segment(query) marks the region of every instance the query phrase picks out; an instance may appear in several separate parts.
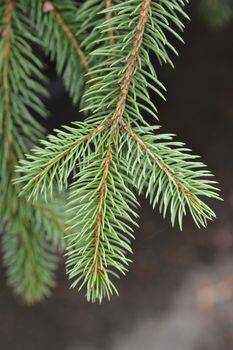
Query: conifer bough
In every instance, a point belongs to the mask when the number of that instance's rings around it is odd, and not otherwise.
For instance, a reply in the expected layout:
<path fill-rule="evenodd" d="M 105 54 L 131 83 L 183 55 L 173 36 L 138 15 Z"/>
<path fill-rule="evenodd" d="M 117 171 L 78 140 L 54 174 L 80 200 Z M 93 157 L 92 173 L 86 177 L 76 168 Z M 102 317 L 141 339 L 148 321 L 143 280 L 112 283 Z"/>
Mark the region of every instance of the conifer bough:
<path fill-rule="evenodd" d="M 31 10 L 27 0 L 20 1 L 24 6 L 17 9 L 22 15 L 32 10 L 32 21 L 25 21 L 31 29 L 42 28 L 39 32 L 38 44 L 56 61 L 57 71 L 62 77 L 74 103 L 81 97 L 82 110 L 86 115 L 84 122 L 76 122 L 71 126 L 65 126 L 49 136 L 19 163 L 17 170 L 16 186 L 20 188 L 21 198 L 27 195 L 31 204 L 43 200 L 54 201 L 53 196 L 63 192 L 68 193 L 66 217 L 64 221 L 64 229 L 66 245 L 66 263 L 68 276 L 73 281 L 71 286 L 85 287 L 87 299 L 93 302 L 110 296 L 117 291 L 114 282 L 115 278 L 126 272 L 130 261 L 127 253 L 131 253 L 131 241 L 134 237 L 133 229 L 136 224 L 138 202 L 135 194 L 145 193 L 154 208 L 157 203 L 163 216 L 169 214 L 173 226 L 177 222 L 182 228 L 183 217 L 189 211 L 198 227 L 206 225 L 208 220 L 212 220 L 216 216 L 202 198 L 219 198 L 216 182 L 210 179 L 212 175 L 198 159 L 183 144 L 173 139 L 174 135 L 160 133 L 158 125 L 150 126 L 144 116 L 149 115 L 157 119 L 157 110 L 150 97 L 151 92 L 163 98 L 165 88 L 159 80 L 151 61 L 152 54 L 160 64 L 165 63 L 172 64 L 170 53 L 177 54 L 176 50 L 167 37 L 171 35 L 182 41 L 178 31 L 182 31 L 184 27 L 183 20 L 188 18 L 184 11 L 185 0 L 130 0 L 126 1 L 112 0 L 103 1 L 89 0 L 75 4 L 71 2 L 36 0 Z M 53 247 L 53 241 L 50 236 L 49 244 Z M 8 0 L 4 6 L 15 2 Z M 73 66 L 77 74 L 72 75 Z M 36 63 L 30 59 L 31 66 Z M 15 86 L 21 86 L 19 80 Z M 34 70 L 30 75 L 34 78 Z"/>

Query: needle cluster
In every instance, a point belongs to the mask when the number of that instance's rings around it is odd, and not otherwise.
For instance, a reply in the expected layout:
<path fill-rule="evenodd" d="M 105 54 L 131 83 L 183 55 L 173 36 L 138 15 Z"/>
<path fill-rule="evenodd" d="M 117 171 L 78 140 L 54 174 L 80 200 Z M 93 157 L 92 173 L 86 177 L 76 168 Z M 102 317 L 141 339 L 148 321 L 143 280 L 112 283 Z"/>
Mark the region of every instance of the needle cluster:
<path fill-rule="evenodd" d="M 172 225 L 177 221 L 181 229 L 184 216 L 189 213 L 198 227 L 204 226 L 216 216 L 205 200 L 211 198 L 219 199 L 216 182 L 211 179 L 212 175 L 201 161 L 182 143 L 175 140 L 174 135 L 161 133 L 157 121 L 157 109 L 151 98 L 153 94 L 163 99 L 166 90 L 160 80 L 152 63 L 152 56 L 160 63 L 173 65 L 171 56 L 178 53 L 171 42 L 171 36 L 182 42 L 180 34 L 184 28 L 184 20 L 188 18 L 184 10 L 186 0 L 150 0 L 104 1 L 88 0 L 81 3 L 74 11 L 72 2 L 37 0 L 35 8 L 36 19 L 33 27 L 38 28 L 39 36 L 44 38 L 42 46 L 56 63 L 57 71 L 62 77 L 74 103 L 81 99 L 82 112 L 87 116 L 84 122 L 76 122 L 69 126 L 65 126 L 46 138 L 28 154 L 21 160 L 17 170 L 16 186 L 20 187 L 21 198 L 27 195 L 29 203 L 33 205 L 42 199 L 50 202 L 57 194 L 66 192 L 68 197 L 64 225 L 66 248 L 66 268 L 73 287 L 85 288 L 87 299 L 94 302 L 117 293 L 115 278 L 126 272 L 130 261 L 128 254 L 132 252 L 131 241 L 134 237 L 133 230 L 136 224 L 138 201 L 136 195 L 144 193 L 154 208 L 157 204 L 163 216 L 169 214 Z M 153 116 L 156 125 L 149 125 L 147 116 Z"/>

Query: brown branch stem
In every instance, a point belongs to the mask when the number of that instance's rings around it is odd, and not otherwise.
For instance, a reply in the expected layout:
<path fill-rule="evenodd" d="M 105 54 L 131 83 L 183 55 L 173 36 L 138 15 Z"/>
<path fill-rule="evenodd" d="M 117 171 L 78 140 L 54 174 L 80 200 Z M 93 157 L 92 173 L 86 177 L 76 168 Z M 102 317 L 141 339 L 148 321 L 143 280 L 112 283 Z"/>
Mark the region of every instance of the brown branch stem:
<path fill-rule="evenodd" d="M 128 60 L 126 70 L 125 76 L 120 84 L 120 94 L 116 105 L 116 109 L 114 114 L 112 118 L 112 123 L 117 121 L 116 125 L 122 125 L 124 118 L 124 112 L 129 90 L 131 86 L 132 80 L 134 76 L 141 50 L 141 46 L 144 32 L 148 19 L 149 10 L 150 6 L 150 0 L 143 0 L 143 2 L 139 16 L 138 22 L 136 28 L 137 33 L 136 34 L 132 44 L 133 50 Z"/>
<path fill-rule="evenodd" d="M 10 132 L 9 126 L 10 110 L 10 90 L 9 86 L 10 64 L 10 58 L 12 43 L 11 25 L 12 23 L 15 6 L 15 0 L 7 0 L 6 5 L 3 23 L 3 30 L 1 34 L 3 41 L 3 51 L 2 55 L 3 59 L 2 68 L 3 66 L 2 75 L 2 81 L 1 81 L 3 96 L 3 110 L 2 121 L 3 137 L 6 141 L 7 153 L 8 154 L 7 159 L 7 163 L 9 167 L 10 173 L 12 176 L 14 166 L 13 165 L 14 156 L 12 136 Z"/>
<path fill-rule="evenodd" d="M 105 127 L 105 126 L 106 125 L 102 124 L 97 127 L 93 129 L 90 133 L 77 141 L 76 141 L 67 149 L 60 154 L 58 158 L 57 158 L 47 167 L 38 174 L 35 179 L 35 182 L 38 182 L 44 172 L 48 172 L 54 165 L 56 163 L 60 161 L 66 157 L 73 149 L 82 143 L 87 142 L 94 136 L 101 132 Z"/>
<path fill-rule="evenodd" d="M 161 170 L 165 172 L 172 179 L 175 184 L 185 196 L 186 197 L 190 200 L 194 201 L 194 197 L 190 192 L 185 186 L 181 184 L 177 177 L 172 172 L 167 165 L 162 162 L 160 158 L 155 154 L 153 150 L 151 150 L 149 146 L 145 143 L 143 141 L 138 135 L 138 134 L 133 131 L 127 124 L 122 125 L 124 131 L 128 133 L 133 140 L 139 145 L 144 152 L 148 153 L 148 154 L 152 160 L 156 161 Z"/>
<path fill-rule="evenodd" d="M 111 163 L 112 151 L 111 147 L 110 147 L 106 154 L 106 156 L 103 169 L 103 173 L 102 177 L 99 191 L 98 206 L 97 216 L 94 230 L 95 234 L 94 241 L 94 254 L 95 258 L 93 264 L 93 268 L 97 270 L 97 272 L 101 271 L 103 268 L 100 264 L 98 252 L 100 243 L 102 238 L 102 225 L 104 206 L 107 190 L 108 180 L 108 176 L 110 168 Z"/>
<path fill-rule="evenodd" d="M 108 33 L 109 37 L 109 44 L 110 46 L 114 44 L 114 33 L 112 28 L 110 24 L 109 25 L 108 27 L 109 29 Z M 105 8 L 107 9 L 111 8 L 112 4 L 112 0 L 105 0 Z M 106 19 L 109 20 L 112 18 L 112 14 L 111 12 L 107 12 L 106 15 Z"/>
<path fill-rule="evenodd" d="M 90 71 L 90 69 L 88 61 L 86 56 L 73 32 L 67 24 L 64 19 L 60 13 L 57 9 L 52 1 L 45 1 L 44 6 L 44 12 L 49 12 L 53 13 L 56 19 L 62 30 L 68 39 L 75 50 L 77 54 L 80 59 L 85 70 L 88 74 Z"/>
<path fill-rule="evenodd" d="M 115 113 L 111 119 L 112 124 L 117 121 L 116 125 L 113 127 L 121 128 L 125 124 L 123 116 L 127 99 L 128 94 L 131 84 L 136 68 L 141 49 L 141 44 L 145 27 L 148 19 L 150 0 L 143 0 L 142 7 L 139 16 L 137 27 L 137 34 L 136 34 L 132 44 L 133 48 L 133 51 L 130 56 L 126 70 L 125 76 L 122 81 L 120 85 L 120 91 L 118 101 L 117 101 Z M 111 163 L 112 155 L 112 149 L 113 151 L 111 140 L 108 140 L 109 148 L 107 152 L 103 169 L 103 173 L 101 182 L 100 186 L 98 202 L 98 211 L 94 230 L 95 234 L 94 241 L 94 246 L 95 258 L 93 263 L 93 267 L 97 273 L 104 268 L 100 266 L 99 255 L 99 248 L 101 240 L 102 234 L 102 228 L 103 214 L 108 183 L 108 176 Z M 106 7 L 111 7 L 111 0 L 105 1 Z M 111 132 L 110 137 L 113 138 L 116 134 Z M 112 13 L 108 13 L 108 18 L 111 18 Z M 110 40 L 112 36 L 111 34 Z"/>

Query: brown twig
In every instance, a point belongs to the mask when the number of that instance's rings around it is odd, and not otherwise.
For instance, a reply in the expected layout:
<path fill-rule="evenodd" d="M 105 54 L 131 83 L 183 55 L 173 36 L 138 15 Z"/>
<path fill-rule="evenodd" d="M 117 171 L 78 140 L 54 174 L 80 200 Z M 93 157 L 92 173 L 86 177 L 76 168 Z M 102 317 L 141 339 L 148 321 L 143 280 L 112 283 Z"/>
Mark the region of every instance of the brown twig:
<path fill-rule="evenodd" d="M 41 171 L 42 172 L 38 174 L 35 179 L 35 182 L 38 182 L 41 178 L 42 174 L 46 171 L 47 173 L 54 165 L 54 164 L 60 161 L 64 158 L 76 147 L 82 143 L 87 142 L 94 136 L 101 132 L 105 127 L 105 124 L 100 124 L 99 126 L 95 128 L 87 135 L 77 141 L 76 141 L 67 149 L 60 154 L 58 159 L 54 159 L 56 160 L 50 164 L 47 168 Z"/>
<path fill-rule="evenodd" d="M 127 65 L 125 76 L 120 84 L 120 95 L 117 102 L 115 112 L 112 118 L 112 123 L 117 121 L 116 125 L 122 125 L 124 119 L 123 116 L 128 95 L 131 85 L 133 77 L 134 76 L 141 50 L 141 45 L 145 28 L 147 23 L 150 5 L 150 0 L 144 0 L 142 6 L 139 16 L 138 23 L 136 28 L 137 32 L 132 45 L 133 47 L 133 51 L 130 56 L 128 60 Z"/>
<path fill-rule="evenodd" d="M 109 44 L 110 46 L 114 44 L 114 33 L 112 28 L 110 24 L 108 25 L 109 31 L 108 30 L 109 38 Z M 111 8 L 112 4 L 112 0 L 105 0 L 105 8 L 107 9 Z M 112 14 L 111 12 L 107 12 L 106 15 L 106 19 L 109 20 L 112 18 Z"/>
<path fill-rule="evenodd" d="M 123 115 L 128 94 L 135 71 L 141 48 L 141 43 L 144 31 L 148 18 L 150 0 L 144 0 L 142 6 L 139 16 L 137 28 L 137 33 L 134 39 L 133 44 L 133 52 L 130 56 L 127 67 L 125 76 L 120 85 L 120 93 L 118 101 L 117 101 L 115 113 L 111 119 L 112 124 L 117 120 L 115 128 L 121 128 L 125 124 L 124 120 Z M 104 203 L 107 190 L 109 169 L 111 164 L 112 152 L 111 142 L 108 140 L 110 146 L 107 152 L 103 170 L 103 174 L 102 178 L 99 192 L 98 205 L 98 212 L 94 231 L 95 233 L 94 243 L 95 259 L 93 263 L 93 267 L 97 273 L 104 268 L 100 265 L 98 252 L 101 240 L 102 232 L 101 233 L 102 226 Z M 106 1 L 106 6 L 111 7 L 111 1 Z M 107 14 L 111 16 L 111 13 Z M 116 134 L 111 134 L 112 136 Z"/>
<path fill-rule="evenodd" d="M 144 32 L 148 19 L 149 10 L 150 4 L 150 0 L 144 0 L 140 13 L 138 23 L 136 29 L 137 33 L 134 39 L 133 44 L 134 51 L 130 56 L 128 62 L 125 75 L 120 85 L 121 89 L 120 91 L 120 95 L 118 99 L 115 112 L 112 118 L 112 123 L 116 122 L 115 127 L 120 127 L 132 137 L 140 146 L 142 150 L 146 151 L 149 155 L 151 159 L 155 160 L 161 169 L 172 179 L 175 184 L 185 196 L 187 199 L 194 201 L 195 199 L 194 197 L 186 187 L 180 183 L 178 179 L 165 164 L 163 164 L 161 160 L 141 139 L 125 122 L 124 117 L 124 112 L 127 99 L 129 91 L 135 71 L 137 66 L 137 62 L 139 58 L 141 50 L 141 44 L 143 37 Z"/>
<path fill-rule="evenodd" d="M 1 86 L 2 84 L 3 98 L 3 113 L 2 118 L 3 136 L 6 140 L 8 152 L 7 161 L 11 175 L 13 172 L 13 167 L 14 169 L 13 162 L 14 158 L 13 143 L 9 128 L 10 104 L 9 79 L 10 71 L 9 73 L 10 67 L 10 58 L 12 43 L 11 26 L 13 18 L 13 15 L 15 7 L 15 0 L 7 0 L 6 3 L 5 13 L 3 23 L 3 30 L 1 34 L 3 41 L 3 62 L 2 81 Z"/>
<path fill-rule="evenodd" d="M 74 34 L 70 28 L 67 24 L 62 16 L 57 9 L 52 1 L 45 1 L 43 9 L 44 13 L 48 13 L 49 12 L 53 13 L 56 19 L 62 30 L 68 39 L 75 50 L 77 54 L 80 59 L 85 70 L 88 74 L 90 71 L 90 69 L 88 61 L 86 56 L 83 50 L 82 50 L 78 41 Z"/>
<path fill-rule="evenodd" d="M 111 163 L 112 152 L 111 151 L 111 146 L 110 149 L 107 151 L 103 170 L 103 174 L 99 191 L 98 205 L 98 209 L 96 222 L 94 232 L 95 232 L 94 245 L 94 250 L 95 258 L 93 264 L 93 268 L 97 270 L 97 272 L 101 271 L 104 267 L 100 266 L 98 251 L 99 247 L 102 237 L 102 224 L 104 205 L 105 198 L 107 190 L 108 180 L 108 176 Z"/>
<path fill-rule="evenodd" d="M 185 196 L 187 198 L 192 201 L 196 200 L 195 199 L 195 198 L 187 188 L 183 185 L 180 182 L 173 172 L 170 170 L 154 152 L 155 151 L 151 150 L 149 146 L 145 143 L 143 141 L 139 136 L 139 135 L 132 130 L 128 125 L 124 123 L 122 126 L 123 130 L 128 133 L 133 140 L 140 146 L 142 150 L 148 153 L 149 157 L 157 163 L 161 170 L 165 172 L 172 179 L 175 184 Z"/>

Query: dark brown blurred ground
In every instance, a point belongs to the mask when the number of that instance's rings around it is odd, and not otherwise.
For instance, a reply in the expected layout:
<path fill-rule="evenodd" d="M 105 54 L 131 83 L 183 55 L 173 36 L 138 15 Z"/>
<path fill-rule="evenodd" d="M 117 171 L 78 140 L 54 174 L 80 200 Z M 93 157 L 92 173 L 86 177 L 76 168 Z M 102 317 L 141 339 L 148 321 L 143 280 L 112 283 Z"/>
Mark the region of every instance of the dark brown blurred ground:
<path fill-rule="evenodd" d="M 120 280 L 118 284 L 120 297 L 114 297 L 110 303 L 104 302 L 101 306 L 88 304 L 77 291 L 70 291 L 61 266 L 58 278 L 59 284 L 52 297 L 47 303 L 30 308 L 20 305 L 7 288 L 4 276 L 1 272 L 0 303 L 0 350 L 154 350 L 233 350 L 233 185 L 232 181 L 233 169 L 233 140 L 232 136 L 233 126 L 233 27 L 214 33 L 194 18 L 185 35 L 187 44 L 181 48 L 175 71 L 163 71 L 163 80 L 168 89 L 167 103 L 160 106 L 160 118 L 165 130 L 177 133 L 180 140 L 184 140 L 197 153 L 203 155 L 203 159 L 215 173 L 223 191 L 224 203 L 212 203 L 216 210 L 218 218 L 215 222 L 210 224 L 207 230 L 197 230 L 190 221 L 186 220 L 183 232 L 172 230 L 168 221 L 164 222 L 159 216 L 157 210 L 153 212 L 142 198 L 140 228 L 136 234 L 136 240 L 134 244 L 134 262 L 126 278 Z M 63 112 L 59 109 L 56 115 Z"/>

